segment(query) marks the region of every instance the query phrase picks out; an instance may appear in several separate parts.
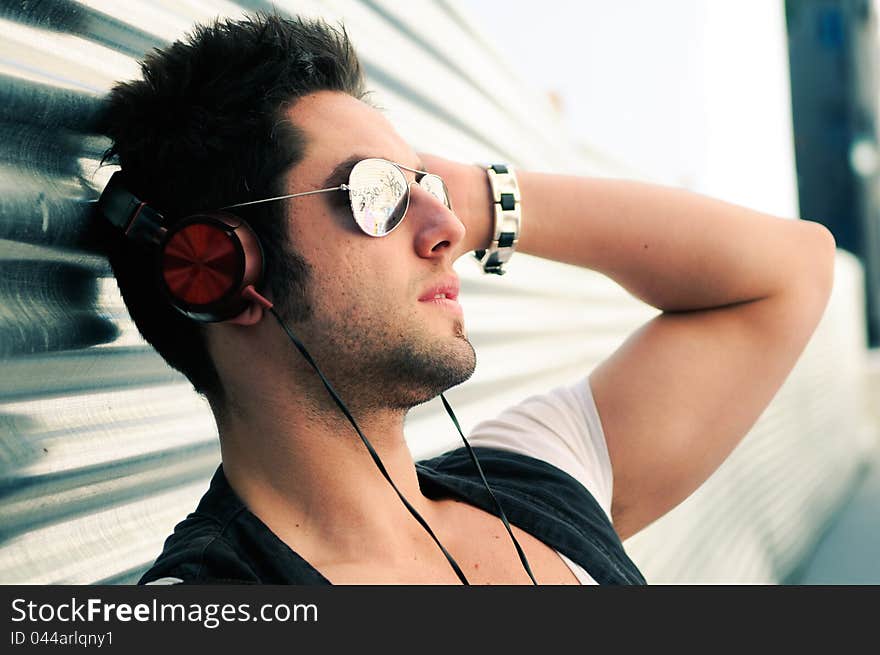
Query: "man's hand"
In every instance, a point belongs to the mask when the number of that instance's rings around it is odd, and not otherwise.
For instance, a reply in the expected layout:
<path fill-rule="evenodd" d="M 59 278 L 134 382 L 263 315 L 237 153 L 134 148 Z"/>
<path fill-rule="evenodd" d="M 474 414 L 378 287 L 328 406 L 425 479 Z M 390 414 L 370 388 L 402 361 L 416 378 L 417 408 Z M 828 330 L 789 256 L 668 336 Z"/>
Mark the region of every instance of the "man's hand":
<path fill-rule="evenodd" d="M 466 234 L 455 254 L 455 259 L 474 250 L 487 248 L 490 242 L 494 225 L 492 202 L 486 172 L 476 165 L 457 162 L 426 153 L 418 153 L 428 172 L 435 174 L 443 179 L 450 195 L 453 211 L 466 227 Z"/>

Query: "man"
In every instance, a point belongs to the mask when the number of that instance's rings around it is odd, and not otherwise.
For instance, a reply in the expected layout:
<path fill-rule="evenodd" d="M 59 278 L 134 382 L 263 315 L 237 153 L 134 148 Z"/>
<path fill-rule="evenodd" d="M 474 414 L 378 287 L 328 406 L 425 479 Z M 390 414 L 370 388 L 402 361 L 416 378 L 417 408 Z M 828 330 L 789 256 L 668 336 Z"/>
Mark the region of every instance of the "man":
<path fill-rule="evenodd" d="M 403 435 L 407 410 L 468 379 L 476 364 L 456 295 L 455 259 L 481 249 L 497 253 L 495 211 L 486 170 L 413 151 L 380 112 L 365 102 L 362 73 L 345 35 L 321 23 L 261 16 L 197 30 L 191 39 L 147 58 L 143 81 L 120 85 L 111 96 L 104 119 L 128 186 L 172 221 L 200 210 L 278 198 L 230 209 L 252 226 L 265 250 L 265 282 L 238 313 L 224 321 L 198 325 L 170 307 L 157 288 L 153 256 L 108 233 L 108 252 L 128 308 L 145 338 L 207 397 L 217 420 L 223 462 L 197 511 L 181 523 L 142 582 L 442 583 L 561 584 L 644 581 L 619 544 L 683 501 L 716 469 L 757 419 L 791 370 L 823 313 L 833 281 L 834 239 L 817 223 L 776 218 L 678 190 L 624 181 L 591 179 L 519 171 L 510 175 L 521 196 L 517 251 L 600 271 L 663 312 L 633 334 L 621 348 L 576 385 L 547 391 L 478 426 L 471 437 L 518 540 L 515 548 L 461 449 L 415 466 Z M 373 158 L 395 163 L 409 188 L 409 203 L 398 225 L 380 239 L 368 236 L 355 214 L 351 170 L 360 161 Z M 435 542 L 371 462 L 369 454 L 313 369 L 269 314 L 275 311 L 299 338 L 372 444 L 392 481 L 437 537 Z M 421 182 L 426 170 L 445 180 L 454 210 Z"/>

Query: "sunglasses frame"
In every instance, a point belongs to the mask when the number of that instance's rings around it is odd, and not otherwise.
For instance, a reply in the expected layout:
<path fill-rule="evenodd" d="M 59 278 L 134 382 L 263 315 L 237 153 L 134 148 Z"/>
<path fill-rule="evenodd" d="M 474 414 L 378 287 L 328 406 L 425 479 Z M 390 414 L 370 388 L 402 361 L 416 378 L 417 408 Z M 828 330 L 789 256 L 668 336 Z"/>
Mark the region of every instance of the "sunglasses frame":
<path fill-rule="evenodd" d="M 410 168 L 392 161 L 380 158 L 365 158 L 356 163 L 349 174 L 349 184 L 344 184 L 334 187 L 309 191 L 240 203 L 221 207 L 219 211 L 299 197 L 337 191 L 344 191 L 349 192 L 349 202 L 352 213 L 352 218 L 364 234 L 373 237 L 381 237 L 386 236 L 392 232 L 403 222 L 409 207 L 411 195 L 410 185 L 414 183 L 421 185 L 421 181 L 428 176 L 435 178 L 440 181 L 446 201 L 443 203 L 451 210 L 451 199 L 445 183 L 441 177 L 429 172 Z M 403 174 L 404 170 L 423 175 L 420 179 L 406 183 L 406 206 L 400 220 L 389 230 L 381 234 L 374 234 L 368 231 L 356 219 L 352 196 L 351 178 L 356 168 L 361 164 L 369 161 L 378 161 L 386 163 L 396 168 Z M 433 193 L 425 189 L 429 193 L 435 197 Z"/>

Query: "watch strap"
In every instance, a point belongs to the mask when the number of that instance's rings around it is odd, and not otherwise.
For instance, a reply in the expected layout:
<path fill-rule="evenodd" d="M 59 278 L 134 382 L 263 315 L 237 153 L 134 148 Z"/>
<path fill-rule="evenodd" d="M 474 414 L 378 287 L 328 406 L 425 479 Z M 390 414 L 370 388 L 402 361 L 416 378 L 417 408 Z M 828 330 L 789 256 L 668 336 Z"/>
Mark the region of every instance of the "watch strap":
<path fill-rule="evenodd" d="M 522 222 L 519 185 L 514 170 L 506 164 L 484 165 L 492 195 L 494 224 L 492 240 L 487 249 L 475 250 L 474 255 L 485 273 L 502 275 L 506 272 L 505 265 L 511 258 L 517 246 Z"/>

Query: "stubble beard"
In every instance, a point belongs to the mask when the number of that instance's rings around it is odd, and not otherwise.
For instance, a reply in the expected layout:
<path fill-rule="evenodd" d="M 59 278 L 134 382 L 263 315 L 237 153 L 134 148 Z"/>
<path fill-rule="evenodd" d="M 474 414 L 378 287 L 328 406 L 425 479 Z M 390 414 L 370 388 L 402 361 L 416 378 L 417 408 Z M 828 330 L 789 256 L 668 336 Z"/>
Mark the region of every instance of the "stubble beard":
<path fill-rule="evenodd" d="M 463 318 L 455 317 L 448 336 L 440 336 L 422 331 L 419 325 L 399 328 L 386 324 L 380 326 L 359 319 L 361 307 L 349 307 L 342 311 L 319 312 L 311 292 L 314 287 L 311 266 L 299 258 L 295 278 L 300 281 L 295 300 L 278 307 L 282 316 L 296 333 L 301 332 L 315 347 L 311 355 L 351 410 L 366 411 L 388 409 L 405 411 L 417 405 L 430 401 L 441 393 L 469 379 L 476 368 L 476 353 L 466 335 Z"/>
<path fill-rule="evenodd" d="M 466 336 L 461 321 L 456 319 L 454 337 L 419 343 L 412 341 L 400 341 L 397 346 L 385 352 L 384 362 L 377 362 L 373 369 L 385 379 L 385 384 L 396 392 L 382 399 L 392 409 L 407 410 L 417 405 L 430 401 L 441 393 L 468 380 L 473 374 L 476 364 L 476 352 Z"/>
<path fill-rule="evenodd" d="M 472 376 L 476 365 L 476 353 L 465 332 L 462 320 L 456 317 L 451 333 L 444 337 L 434 335 L 409 333 L 388 328 L 384 330 L 364 330 L 363 326 L 337 325 L 325 334 L 334 334 L 324 354 L 333 360 L 332 383 L 351 410 L 359 413 L 385 409 L 406 411 L 415 406 L 430 401 L 442 392 L 462 383 Z M 362 335 L 358 339 L 351 335 Z"/>

